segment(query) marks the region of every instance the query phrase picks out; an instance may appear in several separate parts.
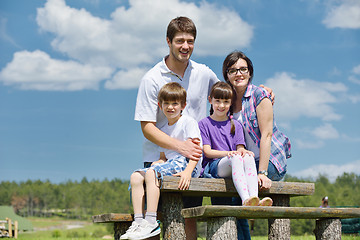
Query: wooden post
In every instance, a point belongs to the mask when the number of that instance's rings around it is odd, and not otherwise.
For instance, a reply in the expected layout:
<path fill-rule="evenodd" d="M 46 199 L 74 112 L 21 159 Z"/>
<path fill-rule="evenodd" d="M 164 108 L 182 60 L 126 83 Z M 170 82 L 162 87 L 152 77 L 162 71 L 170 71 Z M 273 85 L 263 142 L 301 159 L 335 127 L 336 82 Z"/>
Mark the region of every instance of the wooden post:
<path fill-rule="evenodd" d="M 268 239 L 271 240 L 290 240 L 290 219 L 268 219 Z M 273 202 L 273 206 L 280 206 L 289 207 L 290 205 L 290 199 L 289 195 L 271 195 L 270 197 L 272 198 Z"/>
<path fill-rule="evenodd" d="M 7 218 L 6 219 L 8 223 L 8 231 L 9 237 L 12 237 L 12 223 L 11 219 Z"/>
<path fill-rule="evenodd" d="M 213 240 L 232 240 L 237 239 L 237 234 L 236 217 L 220 217 L 216 218 L 208 218 L 207 223 L 207 235 L 206 239 Z"/>
<path fill-rule="evenodd" d="M 320 219 L 316 220 L 316 226 L 314 230 L 314 235 L 315 233 L 316 240 L 341 240 L 341 223 L 340 219 Z"/>
<path fill-rule="evenodd" d="M 163 226 L 164 230 L 163 231 L 163 240 L 186 240 L 185 227 L 185 221 L 181 214 L 181 209 L 183 208 L 183 204 L 182 197 L 181 193 L 162 193 L 162 198 Z"/>
<path fill-rule="evenodd" d="M 14 221 L 14 238 L 17 239 L 18 237 L 18 221 Z"/>
<path fill-rule="evenodd" d="M 125 234 L 125 233 L 128 229 L 131 226 L 132 222 L 114 222 L 114 240 L 119 240 L 121 235 Z"/>

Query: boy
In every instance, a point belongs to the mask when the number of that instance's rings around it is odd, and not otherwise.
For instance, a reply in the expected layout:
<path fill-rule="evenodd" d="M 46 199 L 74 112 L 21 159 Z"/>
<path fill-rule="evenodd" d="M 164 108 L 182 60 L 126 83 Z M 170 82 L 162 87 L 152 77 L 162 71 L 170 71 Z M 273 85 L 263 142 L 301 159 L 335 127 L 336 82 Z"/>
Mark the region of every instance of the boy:
<path fill-rule="evenodd" d="M 153 162 L 149 168 L 144 168 L 136 170 L 131 176 L 130 181 L 132 189 L 132 200 L 134 211 L 134 221 L 125 234 L 120 237 L 120 239 L 144 239 L 155 236 L 160 235 L 160 226 L 158 221 L 156 221 L 158 204 L 160 195 L 160 187 L 159 180 L 164 176 L 177 176 L 181 177 L 179 187 L 182 191 L 189 188 L 191 176 L 197 176 L 201 169 L 201 164 L 194 160 L 191 160 L 172 150 L 160 148 L 160 155 L 159 160 Z M 200 145 L 200 132 L 196 120 L 186 115 L 181 114 L 186 105 L 186 91 L 179 83 L 171 82 L 164 85 L 160 90 L 158 94 L 158 104 L 160 109 L 167 119 L 167 123 L 160 130 L 173 138 L 183 141 L 190 139 Z M 143 219 L 145 190 L 143 186 L 144 182 L 146 183 L 146 188 L 147 210 Z"/>

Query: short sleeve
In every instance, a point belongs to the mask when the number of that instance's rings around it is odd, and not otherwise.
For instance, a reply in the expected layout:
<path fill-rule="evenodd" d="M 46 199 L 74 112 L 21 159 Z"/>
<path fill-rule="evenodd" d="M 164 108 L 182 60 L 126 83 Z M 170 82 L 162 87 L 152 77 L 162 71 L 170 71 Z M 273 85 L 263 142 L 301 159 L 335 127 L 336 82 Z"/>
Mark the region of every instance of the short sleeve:
<path fill-rule="evenodd" d="M 185 125 L 186 131 L 187 140 L 189 138 L 197 138 L 201 140 L 201 136 L 198 124 L 194 118 L 188 117 L 187 122 Z"/>
<path fill-rule="evenodd" d="M 150 78 L 146 78 L 146 74 L 141 81 L 138 92 L 135 111 L 135 115 L 134 119 L 138 121 L 145 121 L 156 122 L 156 117 L 158 109 L 158 102 L 157 98 L 158 88 L 157 84 Z"/>
<path fill-rule="evenodd" d="M 205 122 L 206 122 L 206 118 L 202 120 L 197 124 L 199 125 L 199 129 L 200 131 L 203 144 L 204 145 L 210 145 L 211 147 L 211 142 L 210 137 L 209 130 Z"/>
<path fill-rule="evenodd" d="M 260 87 L 257 87 L 254 92 L 253 95 L 253 96 L 255 99 L 256 106 L 258 106 L 263 99 L 265 98 L 269 98 L 271 100 L 270 94 L 264 89 Z"/>

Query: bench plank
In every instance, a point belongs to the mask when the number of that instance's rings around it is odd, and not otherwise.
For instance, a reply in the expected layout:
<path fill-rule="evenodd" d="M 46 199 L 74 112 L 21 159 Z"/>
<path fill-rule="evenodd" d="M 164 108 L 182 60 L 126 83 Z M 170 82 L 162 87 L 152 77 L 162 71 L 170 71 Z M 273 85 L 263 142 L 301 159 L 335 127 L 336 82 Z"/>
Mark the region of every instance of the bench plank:
<path fill-rule="evenodd" d="M 107 214 L 103 214 L 92 216 L 92 219 L 94 223 L 101 223 L 118 222 L 132 222 L 133 220 L 133 214 L 117 213 L 105 213 Z"/>
<path fill-rule="evenodd" d="M 235 188 L 231 179 L 226 179 L 218 178 L 220 179 L 210 178 L 192 178 L 189 189 L 185 191 L 181 191 L 181 193 L 186 196 L 217 196 L 226 197 L 239 196 Z M 263 190 L 259 191 L 259 196 L 270 196 L 273 194 L 280 194 L 292 196 L 297 196 L 312 195 L 315 191 L 315 183 L 293 182 L 277 182 L 273 181 L 271 189 Z M 163 177 L 161 192 L 178 192 L 181 190 L 178 189 L 179 177 L 165 176 Z"/>
<path fill-rule="evenodd" d="M 360 208 L 329 208 L 307 207 L 278 207 L 242 206 L 232 206 L 210 205 L 191 208 L 182 209 L 182 213 L 183 217 L 188 218 L 196 217 L 197 218 L 228 217 L 234 217 L 248 219 L 265 219 L 272 218 L 283 219 L 281 218 L 290 219 L 311 219 L 334 218 L 360 218 Z"/>

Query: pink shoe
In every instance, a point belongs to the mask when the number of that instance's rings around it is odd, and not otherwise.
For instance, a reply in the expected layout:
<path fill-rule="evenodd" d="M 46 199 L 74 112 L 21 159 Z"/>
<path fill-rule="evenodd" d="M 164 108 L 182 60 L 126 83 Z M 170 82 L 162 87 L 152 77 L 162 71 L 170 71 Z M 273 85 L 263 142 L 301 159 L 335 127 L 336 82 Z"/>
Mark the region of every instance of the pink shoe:
<path fill-rule="evenodd" d="M 252 197 L 251 197 L 247 199 L 244 201 L 243 206 L 258 206 L 259 204 L 259 198 L 255 196 L 254 196 Z"/>
<path fill-rule="evenodd" d="M 259 206 L 272 206 L 273 202 L 271 198 L 267 197 L 263 198 L 261 201 L 260 199 Z"/>

